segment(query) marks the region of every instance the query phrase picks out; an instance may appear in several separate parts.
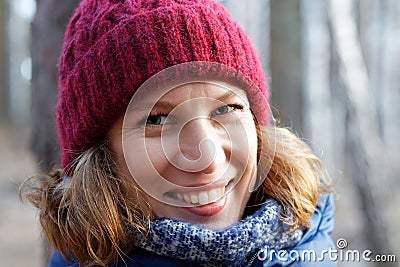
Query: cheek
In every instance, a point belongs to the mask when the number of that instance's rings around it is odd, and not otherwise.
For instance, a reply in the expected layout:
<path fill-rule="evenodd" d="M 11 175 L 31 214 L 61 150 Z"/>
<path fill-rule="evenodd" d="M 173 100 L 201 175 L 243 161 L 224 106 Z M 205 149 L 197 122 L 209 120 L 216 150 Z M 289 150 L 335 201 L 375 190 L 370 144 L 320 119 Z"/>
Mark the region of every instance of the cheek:
<path fill-rule="evenodd" d="M 235 127 L 230 131 L 230 135 L 232 147 L 232 152 L 235 158 L 240 159 L 240 161 L 244 168 L 250 164 L 254 164 L 257 158 L 258 140 L 257 134 L 256 127 L 252 118 L 246 118 L 241 121 L 241 127 Z"/>
<path fill-rule="evenodd" d="M 149 138 L 144 140 L 142 139 L 137 139 L 129 143 L 124 144 L 125 148 L 125 157 L 126 161 L 124 163 L 130 173 L 130 175 L 134 177 L 136 182 L 141 185 L 147 188 L 147 186 L 151 187 L 153 186 L 148 184 L 151 182 L 157 182 L 162 176 L 163 171 L 169 166 L 169 162 L 165 155 L 161 142 L 159 138 Z"/>
<path fill-rule="evenodd" d="M 258 138 L 256 126 L 254 121 L 252 117 L 248 119 L 247 118 L 245 125 L 247 140 L 249 148 L 249 157 L 253 158 L 254 157 L 256 158 L 254 159 L 255 161 L 257 157 L 258 143 Z"/>
<path fill-rule="evenodd" d="M 159 173 L 160 173 L 166 168 L 168 164 L 168 160 L 166 157 L 163 145 L 160 138 L 148 138 L 145 140 L 145 144 L 146 150 L 141 153 L 138 157 L 139 158 L 138 160 L 143 162 L 146 161 L 150 163 L 153 169 L 154 169 Z"/>
<path fill-rule="evenodd" d="M 109 141 L 110 147 L 114 155 L 113 155 L 117 165 L 118 169 L 124 173 L 125 175 L 129 174 L 127 164 L 126 166 L 125 158 L 123 152 L 122 139 L 118 133 L 116 134 L 110 134 L 109 139 L 108 137 Z"/>

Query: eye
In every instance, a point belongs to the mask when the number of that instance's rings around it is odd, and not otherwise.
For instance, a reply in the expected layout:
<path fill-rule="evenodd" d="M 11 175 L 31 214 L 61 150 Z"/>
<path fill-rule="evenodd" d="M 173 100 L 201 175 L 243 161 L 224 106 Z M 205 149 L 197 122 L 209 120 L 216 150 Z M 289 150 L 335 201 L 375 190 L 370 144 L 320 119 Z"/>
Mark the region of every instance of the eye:
<path fill-rule="evenodd" d="M 218 108 L 213 112 L 215 116 L 216 115 L 223 115 L 236 110 L 241 110 L 244 108 L 241 105 L 233 104 L 229 105 L 225 105 Z"/>
<path fill-rule="evenodd" d="M 167 115 L 163 115 L 162 114 L 158 115 L 149 115 L 146 121 L 146 124 L 149 125 L 161 125 L 165 123 L 167 118 Z"/>

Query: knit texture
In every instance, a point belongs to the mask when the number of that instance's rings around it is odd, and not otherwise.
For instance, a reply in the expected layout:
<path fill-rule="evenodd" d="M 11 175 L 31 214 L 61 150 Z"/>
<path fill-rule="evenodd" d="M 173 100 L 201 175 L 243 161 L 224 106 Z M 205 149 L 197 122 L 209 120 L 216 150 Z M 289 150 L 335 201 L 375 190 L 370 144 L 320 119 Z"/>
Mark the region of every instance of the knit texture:
<path fill-rule="evenodd" d="M 282 209 L 276 200 L 268 199 L 258 211 L 228 228 L 223 230 L 217 231 L 212 230 L 190 223 L 164 218 L 159 218 L 151 221 L 149 233 L 144 233 L 138 232 L 136 235 L 136 245 L 146 250 L 156 254 L 188 261 L 203 266 L 244 266 L 249 259 L 258 249 L 273 248 L 277 250 L 294 246 L 299 242 L 303 234 L 302 230 L 298 229 L 291 231 L 289 226 L 281 221 Z"/>
<path fill-rule="evenodd" d="M 153 75 L 164 69 L 181 63 L 194 61 L 215 62 L 228 66 L 242 73 L 257 86 L 259 95 L 253 94 L 250 97 L 251 106 L 262 124 L 268 123 L 268 115 L 264 104 L 257 103 L 267 102 L 268 91 L 263 72 L 249 38 L 220 3 L 210 0 L 83 0 L 75 11 L 68 25 L 59 62 L 59 88 L 58 103 L 56 108 L 58 129 L 62 155 L 62 162 L 64 169 L 84 151 L 104 140 L 107 131 L 119 117 L 123 115 L 132 96 L 139 86 Z"/>

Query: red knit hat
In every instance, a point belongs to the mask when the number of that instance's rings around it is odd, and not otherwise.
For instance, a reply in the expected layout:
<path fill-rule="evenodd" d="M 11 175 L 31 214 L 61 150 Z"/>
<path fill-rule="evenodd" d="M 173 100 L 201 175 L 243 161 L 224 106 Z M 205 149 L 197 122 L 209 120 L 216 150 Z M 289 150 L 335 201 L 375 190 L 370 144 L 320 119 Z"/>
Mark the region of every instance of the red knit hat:
<path fill-rule="evenodd" d="M 220 3 L 210 0 L 83 0 L 76 10 L 67 27 L 59 64 L 59 91 L 57 109 L 57 124 L 62 154 L 62 162 L 64 169 L 81 153 L 103 140 L 106 133 L 117 119 L 124 114 L 131 98 L 139 86 L 153 75 L 164 69 L 181 63 L 195 61 L 217 62 L 239 71 L 256 85 L 258 92 L 252 92 L 251 95 L 260 94 L 262 99 L 250 98 L 250 102 L 262 124 L 267 123 L 269 114 L 266 110 L 268 92 L 263 72 L 249 38 Z"/>

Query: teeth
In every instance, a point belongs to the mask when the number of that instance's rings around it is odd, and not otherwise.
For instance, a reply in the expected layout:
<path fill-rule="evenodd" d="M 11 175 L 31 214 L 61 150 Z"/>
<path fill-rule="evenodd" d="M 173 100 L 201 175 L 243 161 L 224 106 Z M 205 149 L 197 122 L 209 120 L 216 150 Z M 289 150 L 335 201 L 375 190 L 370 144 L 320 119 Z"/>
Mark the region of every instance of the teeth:
<path fill-rule="evenodd" d="M 208 196 L 207 192 L 200 192 L 198 197 L 199 203 L 200 204 L 206 204 L 209 200 L 209 194 Z"/>
<path fill-rule="evenodd" d="M 222 188 L 215 188 L 208 191 L 203 191 L 196 193 L 176 193 L 175 195 L 177 199 L 182 200 L 187 203 L 190 204 L 198 204 L 202 205 L 214 202 L 221 198 L 224 195 L 225 191 L 225 187 L 220 187 Z"/>
<path fill-rule="evenodd" d="M 192 203 L 194 204 L 198 203 L 198 197 L 199 199 L 198 195 L 194 194 L 191 194 L 190 197 Z"/>
<path fill-rule="evenodd" d="M 183 197 L 184 197 L 184 201 L 187 203 L 191 203 L 191 199 L 189 195 L 184 194 Z"/>
<path fill-rule="evenodd" d="M 212 202 L 218 199 L 220 194 L 218 191 L 220 191 L 220 189 L 212 189 L 214 190 L 210 190 L 208 196 L 209 201 Z"/>

